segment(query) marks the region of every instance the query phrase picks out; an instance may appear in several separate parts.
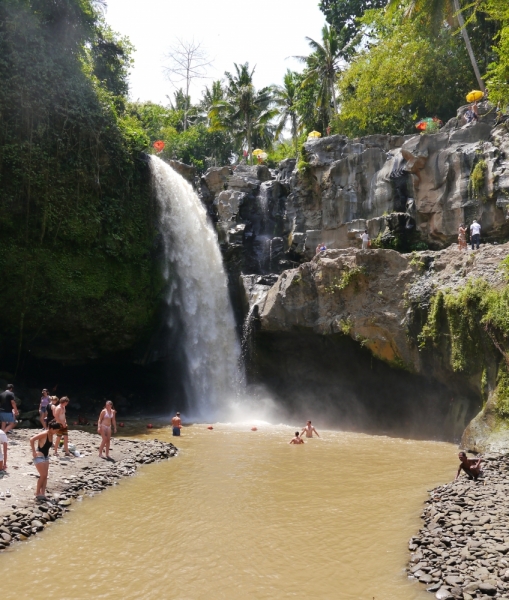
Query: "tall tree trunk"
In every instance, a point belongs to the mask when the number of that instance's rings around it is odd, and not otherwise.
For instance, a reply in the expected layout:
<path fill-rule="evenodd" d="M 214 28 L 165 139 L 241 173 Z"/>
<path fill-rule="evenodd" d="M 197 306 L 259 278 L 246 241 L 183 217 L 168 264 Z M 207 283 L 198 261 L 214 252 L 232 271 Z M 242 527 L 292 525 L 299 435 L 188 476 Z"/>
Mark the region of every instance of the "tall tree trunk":
<path fill-rule="evenodd" d="M 297 118 L 294 112 L 291 116 L 292 126 L 292 134 L 294 148 L 295 156 L 296 158 L 298 153 L 297 144 L 297 124 L 296 120 Z"/>
<path fill-rule="evenodd" d="M 465 24 L 460 5 L 459 0 L 453 0 L 454 8 L 458 18 L 458 21 L 461 31 L 469 56 L 471 62 L 479 85 L 481 91 L 485 92 L 485 86 L 480 74 L 479 68 L 473 52 L 471 44 Z"/>
<path fill-rule="evenodd" d="M 331 89 L 333 102 L 334 114 L 335 116 L 337 113 L 337 106 L 335 88 L 335 81 L 333 80 L 331 80 Z M 334 77 L 335 79 L 335 74 Z"/>
<path fill-rule="evenodd" d="M 248 158 L 249 164 L 253 165 L 252 161 L 252 157 L 251 136 L 251 128 L 249 119 L 246 119 L 246 134 L 248 146 Z"/>

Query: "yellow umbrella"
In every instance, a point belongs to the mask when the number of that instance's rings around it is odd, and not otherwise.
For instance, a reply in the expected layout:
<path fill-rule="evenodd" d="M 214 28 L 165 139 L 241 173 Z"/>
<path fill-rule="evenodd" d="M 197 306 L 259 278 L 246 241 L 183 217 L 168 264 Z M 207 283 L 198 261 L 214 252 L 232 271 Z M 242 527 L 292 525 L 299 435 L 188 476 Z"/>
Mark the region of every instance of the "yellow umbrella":
<path fill-rule="evenodd" d="M 264 153 L 265 152 L 261 149 L 255 149 L 252 153 L 253 156 L 257 156 Z"/>
<path fill-rule="evenodd" d="M 474 102 L 480 100 L 484 97 L 484 93 L 478 90 L 474 90 L 467 94 L 466 99 L 468 103 Z"/>
<path fill-rule="evenodd" d="M 317 131 L 311 131 L 308 135 L 308 139 L 311 138 L 319 138 L 321 137 L 321 133 Z"/>

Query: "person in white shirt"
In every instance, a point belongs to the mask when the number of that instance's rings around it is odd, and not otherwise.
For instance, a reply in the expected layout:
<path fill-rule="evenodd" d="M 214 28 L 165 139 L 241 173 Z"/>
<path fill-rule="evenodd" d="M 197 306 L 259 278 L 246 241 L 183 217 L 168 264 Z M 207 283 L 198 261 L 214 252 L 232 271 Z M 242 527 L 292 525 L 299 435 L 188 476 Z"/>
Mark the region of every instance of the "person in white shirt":
<path fill-rule="evenodd" d="M 362 243 L 362 248 L 363 250 L 368 249 L 369 245 L 370 238 L 367 229 L 365 229 L 364 233 L 362 233 L 360 237 L 361 237 Z"/>
<path fill-rule="evenodd" d="M 479 249 L 480 239 L 481 226 L 480 225 L 477 221 L 478 220 L 474 219 L 473 222 L 470 227 L 471 247 L 472 251 L 473 250 L 475 245 L 477 250 Z"/>

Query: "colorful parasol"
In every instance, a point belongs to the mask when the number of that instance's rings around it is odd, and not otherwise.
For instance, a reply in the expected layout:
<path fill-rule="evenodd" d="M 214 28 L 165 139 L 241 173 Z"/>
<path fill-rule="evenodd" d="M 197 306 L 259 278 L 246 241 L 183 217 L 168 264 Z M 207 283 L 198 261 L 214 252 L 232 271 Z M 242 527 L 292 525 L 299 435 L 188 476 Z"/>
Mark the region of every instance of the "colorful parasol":
<path fill-rule="evenodd" d="M 319 138 L 321 137 L 321 133 L 317 131 L 311 131 L 308 135 L 308 139 L 311 138 Z"/>
<path fill-rule="evenodd" d="M 164 141 L 160 140 L 153 142 L 153 146 L 157 153 L 162 152 L 163 148 L 164 150 L 165 145 Z"/>
<path fill-rule="evenodd" d="M 484 93 L 478 90 L 474 90 L 467 94 L 466 98 L 467 102 L 472 103 L 480 100 L 484 97 Z"/>

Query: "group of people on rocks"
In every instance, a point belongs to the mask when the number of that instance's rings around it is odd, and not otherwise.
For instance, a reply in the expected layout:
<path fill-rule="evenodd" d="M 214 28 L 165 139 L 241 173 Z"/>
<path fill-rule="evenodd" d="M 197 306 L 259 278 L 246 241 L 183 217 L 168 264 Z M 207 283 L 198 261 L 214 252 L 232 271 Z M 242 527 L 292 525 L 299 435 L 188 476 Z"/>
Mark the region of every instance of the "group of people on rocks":
<path fill-rule="evenodd" d="M 46 500 L 46 489 L 49 469 L 50 451 L 53 447 L 53 455 L 57 457 L 62 438 L 65 456 L 71 456 L 69 449 L 69 436 L 66 413 L 70 401 L 67 396 L 60 397 L 50 396 L 47 389 L 43 389 L 39 405 L 39 418 L 43 431 L 32 436 L 29 441 L 33 458 L 33 462 L 39 474 L 37 482 L 35 495 L 38 500 Z M 19 413 L 16 403 L 13 384 L 9 384 L 4 392 L 0 394 L 0 419 L 1 423 L 0 438 L 0 471 L 5 471 L 7 467 L 7 455 L 8 439 L 7 434 L 16 426 Z M 110 459 L 110 448 L 112 431 L 116 433 L 116 412 L 113 407 L 112 401 L 108 400 L 101 412 L 97 424 L 97 430 L 102 439 L 99 448 L 99 457 L 103 458 L 103 452 L 106 459 Z"/>
<path fill-rule="evenodd" d="M 480 241 L 481 226 L 475 218 L 469 228 L 471 246 L 472 250 L 479 249 Z M 467 229 L 464 223 L 459 225 L 458 234 L 458 244 L 460 250 L 467 250 L 467 238 L 466 240 Z"/>

